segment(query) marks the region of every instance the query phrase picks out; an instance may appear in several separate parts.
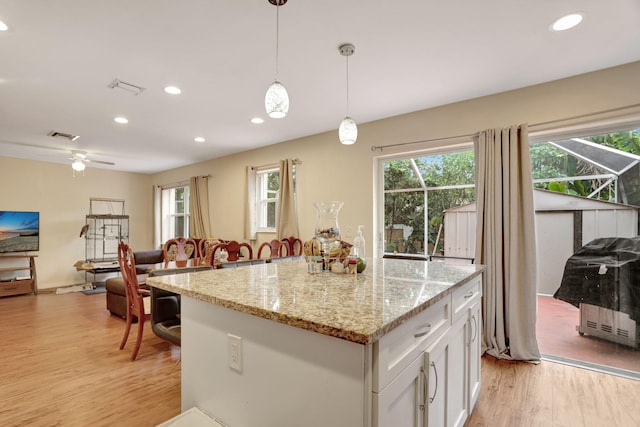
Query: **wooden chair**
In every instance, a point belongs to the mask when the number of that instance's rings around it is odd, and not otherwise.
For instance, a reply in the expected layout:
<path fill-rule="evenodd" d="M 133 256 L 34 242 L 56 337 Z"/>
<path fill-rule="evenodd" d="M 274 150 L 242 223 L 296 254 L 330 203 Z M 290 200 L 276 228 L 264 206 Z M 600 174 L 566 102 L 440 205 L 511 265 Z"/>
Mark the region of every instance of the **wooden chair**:
<path fill-rule="evenodd" d="M 253 259 L 253 252 L 252 248 L 248 243 L 244 242 L 239 242 L 232 240 L 231 241 L 219 243 L 214 248 L 211 262 L 213 266 L 216 261 L 216 252 L 225 249 L 228 254 L 228 261 L 236 261 L 241 258 L 243 247 L 246 251 L 246 256 L 242 256 L 243 259 Z"/>
<path fill-rule="evenodd" d="M 194 239 L 189 238 L 177 237 L 179 238 L 170 239 L 165 242 L 163 246 L 163 251 L 165 267 L 167 266 L 170 261 L 175 261 L 178 251 L 178 244 L 184 244 L 186 254 L 188 258 L 200 258 L 199 250 L 198 245 Z"/>
<path fill-rule="evenodd" d="M 125 332 L 120 345 L 120 349 L 123 349 L 127 341 L 130 332 L 133 316 L 137 317 L 138 321 L 138 330 L 136 340 L 131 358 L 132 361 L 136 359 L 139 351 L 143 335 L 144 325 L 146 321 L 150 320 L 150 311 L 149 298 L 143 298 L 150 295 L 149 290 L 140 288 L 136 274 L 135 260 L 133 251 L 129 245 L 122 240 L 118 246 L 118 260 L 123 279 L 124 280 L 127 303 Z"/>
<path fill-rule="evenodd" d="M 265 242 L 261 244 L 258 250 L 257 258 L 260 259 L 262 258 L 262 253 L 263 249 L 268 250 L 269 259 L 275 258 L 279 258 L 283 256 L 289 256 L 289 248 L 287 244 L 275 239 L 274 239 L 269 242 Z"/>
<path fill-rule="evenodd" d="M 199 255 L 203 260 L 202 264 L 209 265 L 213 265 L 213 256 L 214 250 L 216 245 L 220 243 L 225 243 L 226 241 L 221 239 L 215 238 L 206 238 L 200 240 L 198 244 L 199 251 Z"/>
<path fill-rule="evenodd" d="M 297 256 L 302 255 L 303 249 L 303 242 L 298 238 L 294 236 L 289 236 L 280 240 L 287 245 L 288 252 L 288 256 Z"/>

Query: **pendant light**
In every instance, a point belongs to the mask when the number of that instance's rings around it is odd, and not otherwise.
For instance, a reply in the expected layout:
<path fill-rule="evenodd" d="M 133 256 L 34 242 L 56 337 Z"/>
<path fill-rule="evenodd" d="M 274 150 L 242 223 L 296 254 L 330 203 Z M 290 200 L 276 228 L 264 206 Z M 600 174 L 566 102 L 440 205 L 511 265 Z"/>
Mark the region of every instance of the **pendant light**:
<path fill-rule="evenodd" d="M 269 117 L 274 118 L 283 118 L 287 115 L 289 107 L 289 98 L 285 87 L 278 80 L 278 63 L 279 33 L 279 7 L 286 4 L 287 0 L 268 0 L 270 4 L 276 6 L 276 74 L 274 82 L 269 87 L 265 96 L 265 110 Z"/>
<path fill-rule="evenodd" d="M 355 47 L 351 44 L 346 44 L 340 45 L 339 50 L 341 55 L 346 57 L 346 89 L 347 87 L 346 95 L 346 116 L 339 125 L 339 136 L 340 142 L 344 145 L 351 145 L 355 143 L 357 138 L 358 132 L 357 126 L 354 120 L 349 115 L 349 81 L 348 58 L 350 56 L 354 53 Z"/>

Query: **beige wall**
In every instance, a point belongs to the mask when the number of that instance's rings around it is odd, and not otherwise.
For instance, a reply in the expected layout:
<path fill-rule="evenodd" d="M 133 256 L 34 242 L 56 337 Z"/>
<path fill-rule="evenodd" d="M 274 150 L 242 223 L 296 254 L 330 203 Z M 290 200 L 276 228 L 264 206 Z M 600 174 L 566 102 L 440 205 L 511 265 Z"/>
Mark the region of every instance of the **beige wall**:
<path fill-rule="evenodd" d="M 40 249 L 36 262 L 38 285 L 41 289 L 84 283 L 86 277 L 72 266 L 79 260 L 85 260 L 85 238 L 79 238 L 80 230 L 85 223 L 85 217 L 89 212 L 89 200 L 93 197 L 119 199 L 125 200 L 125 213 L 130 216 L 130 241 L 135 246 L 151 247 L 152 237 L 152 187 L 149 175 L 108 171 L 103 169 L 87 168 L 84 175 L 80 174 L 73 178 L 70 165 L 0 157 L 0 210 L 40 211 Z"/>
<path fill-rule="evenodd" d="M 210 193 L 213 234 L 223 238 L 243 240 L 246 184 L 245 166 L 272 164 L 283 158 L 299 158 L 303 163 L 298 168 L 298 198 L 301 239 L 306 240 L 313 236 L 315 220 L 314 200 L 341 200 L 346 202 L 339 216 L 341 227 L 355 229 L 358 224 L 365 224 L 368 253 L 372 253 L 374 214 L 374 165 L 376 158 L 398 152 L 434 147 L 437 143 L 415 145 L 391 150 L 371 151 L 372 146 L 472 134 L 483 129 L 527 122 L 532 124 L 572 117 L 639 103 L 640 99 L 635 88 L 640 87 L 640 62 L 535 86 L 359 125 L 359 138 L 355 146 L 340 146 L 336 130 L 152 175 L 128 174 L 88 168 L 84 177 L 72 178 L 70 166 L 4 158 L 0 158 L 0 169 L 2 209 L 41 211 L 41 249 L 38 260 L 38 271 L 41 288 L 82 282 L 84 277 L 74 271 L 72 265 L 84 256 L 84 240 L 77 237 L 88 209 L 90 196 L 126 199 L 127 212 L 131 217 L 131 242 L 134 247 L 150 248 L 152 244 L 152 213 L 151 186 L 183 181 L 191 176 L 211 174 Z M 271 235 L 260 236 L 260 241 L 272 239 Z M 547 127 L 560 127 L 565 124 L 554 124 Z"/>
<path fill-rule="evenodd" d="M 219 237 L 231 239 L 242 239 L 244 235 L 245 166 L 270 164 L 285 158 L 299 158 L 304 163 L 297 168 L 298 201 L 301 239 L 306 240 L 312 237 L 315 223 L 314 200 L 340 200 L 346 202 L 339 215 L 340 226 L 354 230 L 359 223 L 365 225 L 368 254 L 372 254 L 374 214 L 374 183 L 373 170 L 376 158 L 398 152 L 435 147 L 443 143 L 420 144 L 373 152 L 370 147 L 389 144 L 471 134 L 486 128 L 507 126 L 526 122 L 532 124 L 573 117 L 638 103 L 640 98 L 632 88 L 640 87 L 640 61 L 628 65 L 535 86 L 439 107 L 359 125 L 359 137 L 355 146 L 342 146 L 338 141 L 336 130 L 274 145 L 157 174 L 152 177 L 153 183 L 160 185 L 185 179 L 193 175 L 210 174 L 210 197 L 213 234 Z M 546 127 L 559 128 L 567 123 L 556 123 Z M 260 241 L 272 239 L 272 235 L 262 235 Z M 542 131 L 545 127 L 539 126 L 531 130 Z M 346 236 L 346 240 L 352 240 L 352 236 Z M 357 111 L 352 114 L 357 120 Z"/>

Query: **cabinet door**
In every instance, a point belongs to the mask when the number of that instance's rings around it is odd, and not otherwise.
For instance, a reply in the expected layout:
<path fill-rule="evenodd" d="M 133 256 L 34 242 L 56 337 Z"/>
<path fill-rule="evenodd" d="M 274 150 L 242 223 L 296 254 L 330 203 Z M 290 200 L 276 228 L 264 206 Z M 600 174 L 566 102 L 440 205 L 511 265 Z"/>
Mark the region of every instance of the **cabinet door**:
<path fill-rule="evenodd" d="M 447 392 L 448 334 L 442 337 L 426 350 L 425 355 L 424 369 L 426 372 L 427 381 L 426 385 L 427 419 L 427 426 L 434 427 L 445 426 L 447 417 Z"/>
<path fill-rule="evenodd" d="M 467 396 L 468 352 L 469 323 L 466 317 L 462 317 L 451 326 L 447 354 L 447 426 L 454 427 L 461 427 L 463 426 L 468 414 Z"/>
<path fill-rule="evenodd" d="M 377 427 L 422 427 L 424 422 L 424 403 L 423 357 L 418 357 L 394 379 L 379 393 L 374 393 L 374 410 L 377 415 Z"/>
<path fill-rule="evenodd" d="M 472 412 L 479 395 L 481 376 L 481 348 L 482 336 L 481 301 L 479 297 L 469 309 L 470 314 L 469 321 L 469 344 L 468 355 L 469 368 L 468 391 L 468 414 Z"/>

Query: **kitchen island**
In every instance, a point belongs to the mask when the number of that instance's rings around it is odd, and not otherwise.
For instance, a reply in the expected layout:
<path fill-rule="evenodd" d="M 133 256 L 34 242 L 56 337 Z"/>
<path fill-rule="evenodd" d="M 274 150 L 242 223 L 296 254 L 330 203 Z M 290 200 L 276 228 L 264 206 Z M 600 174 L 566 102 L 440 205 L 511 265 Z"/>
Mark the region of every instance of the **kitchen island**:
<path fill-rule="evenodd" d="M 365 274 L 355 275 L 329 273 L 309 274 L 304 260 L 151 278 L 146 282 L 151 286 L 182 294 L 182 411 L 197 405 L 230 426 L 382 426 L 423 425 L 462 425 L 476 401 L 480 377 L 480 303 L 482 266 L 390 259 L 370 259 Z"/>

